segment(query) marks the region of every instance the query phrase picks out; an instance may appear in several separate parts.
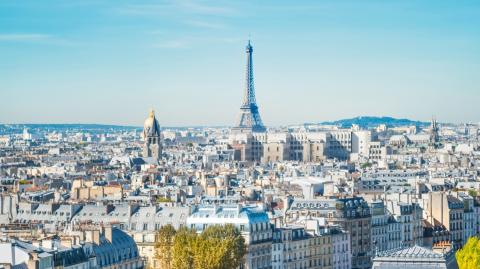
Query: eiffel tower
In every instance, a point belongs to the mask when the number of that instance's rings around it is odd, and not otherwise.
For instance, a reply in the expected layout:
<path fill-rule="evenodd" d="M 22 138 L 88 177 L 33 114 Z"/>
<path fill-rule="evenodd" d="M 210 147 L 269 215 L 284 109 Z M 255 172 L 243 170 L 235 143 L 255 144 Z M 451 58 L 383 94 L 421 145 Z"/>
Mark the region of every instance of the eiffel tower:
<path fill-rule="evenodd" d="M 251 45 L 249 40 L 246 49 L 247 58 L 246 73 L 246 84 L 243 101 L 240 110 L 240 114 L 236 126 L 232 128 L 232 132 L 265 132 L 266 129 L 262 122 L 258 109 L 258 107 L 256 103 L 254 86 L 253 73 L 253 67 L 252 56 L 253 48 Z"/>

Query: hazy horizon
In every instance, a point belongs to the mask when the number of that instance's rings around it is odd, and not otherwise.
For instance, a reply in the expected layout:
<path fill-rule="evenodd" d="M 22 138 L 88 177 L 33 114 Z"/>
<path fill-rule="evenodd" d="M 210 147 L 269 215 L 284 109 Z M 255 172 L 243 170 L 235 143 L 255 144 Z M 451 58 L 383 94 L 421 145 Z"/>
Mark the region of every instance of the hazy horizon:
<path fill-rule="evenodd" d="M 428 122 L 433 115 L 442 123 L 480 122 L 480 114 L 477 109 L 480 92 L 480 2 L 472 1 L 441 2 L 435 1 L 307 1 L 300 3 L 285 1 L 122 1 L 63 1 L 59 0 L 21 1 L 6 0 L 0 3 L 0 123 L 10 124 L 41 123 L 75 123 L 141 126 L 151 107 L 155 110 L 161 126 L 230 126 L 235 125 L 243 95 L 245 64 L 245 46 L 248 39 L 252 39 L 256 99 L 265 126 L 277 126 L 337 120 L 359 116 L 388 116 Z"/>
<path fill-rule="evenodd" d="M 104 123 L 86 122 L 74 122 L 52 123 L 4 123 L 0 122 L 0 125 L 88 125 L 111 126 L 121 127 L 136 128 L 143 128 L 143 125 L 124 125 Z M 349 120 L 357 118 L 374 117 L 378 118 L 387 117 L 391 116 L 378 116 L 364 115 L 362 116 L 357 116 L 352 118 L 336 119 L 329 120 L 325 121 L 313 122 L 293 123 L 291 124 L 281 125 L 265 126 L 268 128 L 274 128 L 291 126 L 309 124 L 333 124 L 337 121 Z M 170 125 L 166 126 L 162 125 L 161 128 L 195 128 L 199 127 L 214 128 L 228 128 L 233 126 L 234 124 L 228 125 Z M 414 119 L 398 118 L 391 117 L 396 120 L 410 120 L 408 121 L 430 124 L 430 121 L 422 121 Z M 438 122 L 444 124 L 476 124 L 476 122 L 464 122 L 460 123 L 444 122 Z"/>

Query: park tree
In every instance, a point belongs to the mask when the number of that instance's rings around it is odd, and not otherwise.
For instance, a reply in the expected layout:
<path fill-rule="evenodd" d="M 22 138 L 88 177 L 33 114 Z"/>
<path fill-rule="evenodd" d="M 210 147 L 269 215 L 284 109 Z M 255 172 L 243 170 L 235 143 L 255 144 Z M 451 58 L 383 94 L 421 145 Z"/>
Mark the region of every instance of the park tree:
<path fill-rule="evenodd" d="M 231 223 L 226 225 L 216 225 L 210 226 L 203 231 L 198 237 L 195 247 L 194 268 L 219 269 L 235 268 L 239 267 L 243 260 L 243 258 L 246 252 L 246 248 L 244 239 L 238 230 Z"/>
<path fill-rule="evenodd" d="M 161 268 L 190 269 L 224 269 L 237 268 L 242 264 L 244 256 L 246 252 L 246 247 L 244 239 L 236 227 L 232 225 L 214 225 L 208 227 L 199 235 L 193 230 L 182 228 L 176 232 L 172 232 L 173 227 L 164 230 L 158 233 L 159 237 L 157 240 L 157 253 L 166 252 L 157 256 L 162 258 Z M 173 235 L 173 243 L 169 246 L 168 242 L 172 242 L 169 238 Z M 171 256 L 166 253 L 170 249 Z M 168 257 L 172 257 L 169 261 Z"/>
<path fill-rule="evenodd" d="M 459 269 L 473 269 L 480 268 L 480 241 L 478 237 L 471 237 L 463 247 L 459 250 L 455 254 L 458 266 Z"/>
<path fill-rule="evenodd" d="M 156 253 L 156 257 L 160 264 L 160 268 L 165 269 L 170 269 L 175 268 L 172 266 L 173 260 L 173 249 L 174 239 L 176 232 L 172 225 L 169 224 L 164 226 L 157 232 L 156 237 L 156 248 L 155 246 Z"/>
<path fill-rule="evenodd" d="M 202 241 L 206 241 L 213 245 L 214 249 L 217 253 L 218 257 L 213 257 L 217 262 L 219 266 L 218 268 L 235 268 L 239 267 L 243 260 L 244 255 L 246 254 L 246 250 L 245 241 L 243 237 L 235 226 L 230 224 L 222 226 L 218 225 L 210 226 L 200 235 L 203 239 Z"/>
<path fill-rule="evenodd" d="M 176 234 L 174 240 L 172 252 L 173 254 L 173 268 L 178 269 L 190 269 L 194 268 L 193 265 L 195 252 L 195 248 L 197 237 L 197 235 L 195 231 L 185 228 L 181 228 Z"/>

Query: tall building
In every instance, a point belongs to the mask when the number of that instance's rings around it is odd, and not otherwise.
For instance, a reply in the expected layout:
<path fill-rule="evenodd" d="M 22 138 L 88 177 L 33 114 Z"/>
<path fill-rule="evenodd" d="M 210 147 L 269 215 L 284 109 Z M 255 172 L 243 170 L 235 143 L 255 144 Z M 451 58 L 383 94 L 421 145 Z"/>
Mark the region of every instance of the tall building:
<path fill-rule="evenodd" d="M 236 126 L 232 130 L 235 132 L 265 132 L 266 129 L 262 122 L 258 109 L 256 102 L 254 86 L 253 71 L 253 66 L 252 57 L 253 49 L 249 40 L 246 50 L 247 57 L 246 74 L 246 82 L 244 96 L 242 104 L 240 108 L 240 115 Z"/>
<path fill-rule="evenodd" d="M 144 127 L 143 134 L 144 140 L 143 157 L 151 157 L 157 160 L 161 158 L 162 151 L 161 136 L 160 126 L 156 118 L 153 110 L 151 110 L 148 117 L 144 122 Z"/>

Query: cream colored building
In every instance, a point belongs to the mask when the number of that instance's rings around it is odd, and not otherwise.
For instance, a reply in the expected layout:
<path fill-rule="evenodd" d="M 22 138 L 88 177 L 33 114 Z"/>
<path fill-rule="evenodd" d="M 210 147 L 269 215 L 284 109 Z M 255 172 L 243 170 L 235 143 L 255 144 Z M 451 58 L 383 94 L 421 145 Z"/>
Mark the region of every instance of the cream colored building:
<path fill-rule="evenodd" d="M 272 269 L 315 268 L 323 268 L 327 269 L 332 268 L 333 258 L 332 243 L 332 239 L 330 235 L 314 236 L 307 233 L 303 227 L 286 227 L 282 228 L 279 228 L 274 231 L 272 249 Z"/>
<path fill-rule="evenodd" d="M 463 218 L 464 210 L 464 203 L 457 198 L 444 192 L 435 192 L 428 195 L 427 210 L 427 218 L 430 223 L 434 223 L 434 219 L 446 227 L 450 233 L 450 239 L 453 249 L 457 250 L 463 245 L 464 235 L 464 222 Z"/>
<path fill-rule="evenodd" d="M 101 199 L 108 196 L 119 198 L 123 197 L 123 189 L 121 185 L 103 186 L 96 186 L 93 181 L 74 180 L 71 191 L 71 198 L 74 200 L 94 200 Z"/>
<path fill-rule="evenodd" d="M 314 132 L 282 132 L 248 133 L 231 133 L 228 144 L 235 150 L 235 159 L 239 161 L 260 162 L 264 163 L 282 161 L 319 162 L 327 158 L 335 158 L 345 160 L 349 159 L 352 153 L 358 156 L 368 157 L 370 153 L 371 131 L 360 130 L 354 131 L 348 129 L 333 130 Z"/>

